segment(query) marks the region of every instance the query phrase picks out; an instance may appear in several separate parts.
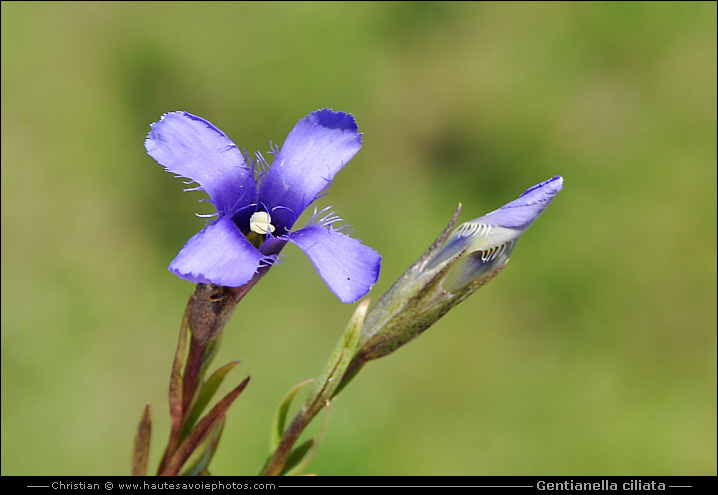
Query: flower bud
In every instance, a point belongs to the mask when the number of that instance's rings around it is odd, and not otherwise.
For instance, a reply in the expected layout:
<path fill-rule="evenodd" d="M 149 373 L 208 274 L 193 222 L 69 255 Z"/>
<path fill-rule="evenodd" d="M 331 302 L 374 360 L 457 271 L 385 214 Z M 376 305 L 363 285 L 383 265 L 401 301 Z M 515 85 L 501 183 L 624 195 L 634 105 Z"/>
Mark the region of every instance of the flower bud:
<path fill-rule="evenodd" d="M 360 338 L 352 369 L 356 369 L 368 361 L 385 356 L 419 335 L 453 307 L 478 289 L 502 270 L 518 240 L 562 188 L 563 177 L 557 176 L 528 189 L 517 199 L 488 214 L 460 225 L 449 235 L 457 220 L 461 205 L 448 226 L 417 262 L 410 267 L 382 297 L 367 315 Z"/>

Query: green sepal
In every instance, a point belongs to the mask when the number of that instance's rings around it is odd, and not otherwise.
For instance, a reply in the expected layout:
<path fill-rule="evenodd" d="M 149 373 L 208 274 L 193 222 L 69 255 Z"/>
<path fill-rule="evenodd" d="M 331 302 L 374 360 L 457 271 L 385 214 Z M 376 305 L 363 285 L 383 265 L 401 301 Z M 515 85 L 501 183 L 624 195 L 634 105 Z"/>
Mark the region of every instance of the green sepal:
<path fill-rule="evenodd" d="M 134 443 L 132 465 L 131 476 L 145 476 L 147 471 L 151 431 L 151 407 L 148 403 L 140 421 Z"/>
<path fill-rule="evenodd" d="M 223 417 L 212 430 L 211 432 L 192 453 L 185 463 L 185 467 L 179 476 L 198 476 L 208 472 L 208 467 L 217 448 L 223 429 L 225 422 Z"/>
<path fill-rule="evenodd" d="M 228 364 L 218 369 L 203 383 L 201 388 L 187 417 L 183 426 L 182 439 L 187 435 L 208 404 L 211 400 L 226 376 L 236 365 L 240 364 L 239 360 Z"/>
<path fill-rule="evenodd" d="M 300 383 L 291 389 L 285 396 L 280 403 L 275 413 L 273 420 L 270 437 L 270 454 L 274 452 L 279 444 L 285 428 L 287 414 L 293 400 L 297 393 L 305 386 L 314 381 L 310 379 Z"/>

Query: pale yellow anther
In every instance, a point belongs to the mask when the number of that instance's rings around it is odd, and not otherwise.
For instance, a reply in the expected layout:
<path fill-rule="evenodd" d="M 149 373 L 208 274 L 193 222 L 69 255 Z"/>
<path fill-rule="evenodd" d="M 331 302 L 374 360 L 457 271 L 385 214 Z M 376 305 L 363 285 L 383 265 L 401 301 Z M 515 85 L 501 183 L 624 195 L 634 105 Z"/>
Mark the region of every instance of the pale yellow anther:
<path fill-rule="evenodd" d="M 275 227 L 271 223 L 271 217 L 267 212 L 263 211 L 257 211 L 251 216 L 250 221 L 250 230 L 258 234 L 264 235 L 275 231 Z"/>

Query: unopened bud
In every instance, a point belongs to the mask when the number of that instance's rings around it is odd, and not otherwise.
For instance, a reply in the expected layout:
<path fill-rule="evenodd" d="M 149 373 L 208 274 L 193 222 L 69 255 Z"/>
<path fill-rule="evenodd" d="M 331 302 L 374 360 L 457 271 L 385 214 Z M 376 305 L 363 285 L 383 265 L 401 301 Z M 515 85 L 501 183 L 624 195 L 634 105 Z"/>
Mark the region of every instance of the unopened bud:
<path fill-rule="evenodd" d="M 506 263 L 519 238 L 559 192 L 563 183 L 562 177 L 556 176 L 529 189 L 517 199 L 486 215 L 463 224 L 451 232 L 457 220 L 461 204 L 449 225 L 420 259 L 409 268 L 382 297 L 367 315 L 360 338 L 357 353 L 354 359 L 355 368 L 370 360 L 385 356 L 419 335 L 453 307 L 470 295 L 500 272 Z"/>

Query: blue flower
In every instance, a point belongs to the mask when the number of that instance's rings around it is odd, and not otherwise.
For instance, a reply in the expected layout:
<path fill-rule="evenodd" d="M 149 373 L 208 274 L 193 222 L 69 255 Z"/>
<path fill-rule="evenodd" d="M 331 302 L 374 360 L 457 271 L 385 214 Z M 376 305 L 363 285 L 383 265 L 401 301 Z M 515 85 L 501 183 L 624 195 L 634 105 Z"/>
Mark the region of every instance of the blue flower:
<path fill-rule="evenodd" d="M 433 259 L 428 262 L 424 270 L 431 270 L 449 260 L 453 260 L 451 269 L 442 285 L 445 290 L 454 293 L 485 276 L 490 275 L 496 268 L 500 267 L 507 261 L 519 238 L 539 216 L 563 187 L 563 177 L 556 176 L 528 189 L 515 200 L 490 213 L 460 225 L 449 237 Z"/>
<path fill-rule="evenodd" d="M 200 186 L 189 190 L 205 190 L 216 210 L 217 219 L 190 239 L 169 266 L 169 270 L 181 278 L 196 283 L 209 283 L 230 287 L 239 287 L 250 281 L 261 269 L 265 269 L 277 261 L 278 254 L 287 242 L 294 243 L 306 253 L 329 288 L 342 302 L 353 302 L 366 294 L 378 278 L 381 258 L 378 253 L 345 234 L 345 228 L 334 228 L 335 216 L 318 219 L 316 213 L 307 226 L 295 231 L 290 230 L 302 212 L 324 193 L 336 174 L 361 148 L 361 136 L 352 115 L 325 108 L 311 113 L 298 122 L 288 136 L 281 150 L 275 149 L 273 165 L 259 173 L 227 136 L 208 121 L 186 112 L 165 113 L 160 121 L 153 124 L 145 142 L 146 151 L 168 171 L 190 179 Z M 261 155 L 257 155 L 260 165 L 266 165 Z"/>

